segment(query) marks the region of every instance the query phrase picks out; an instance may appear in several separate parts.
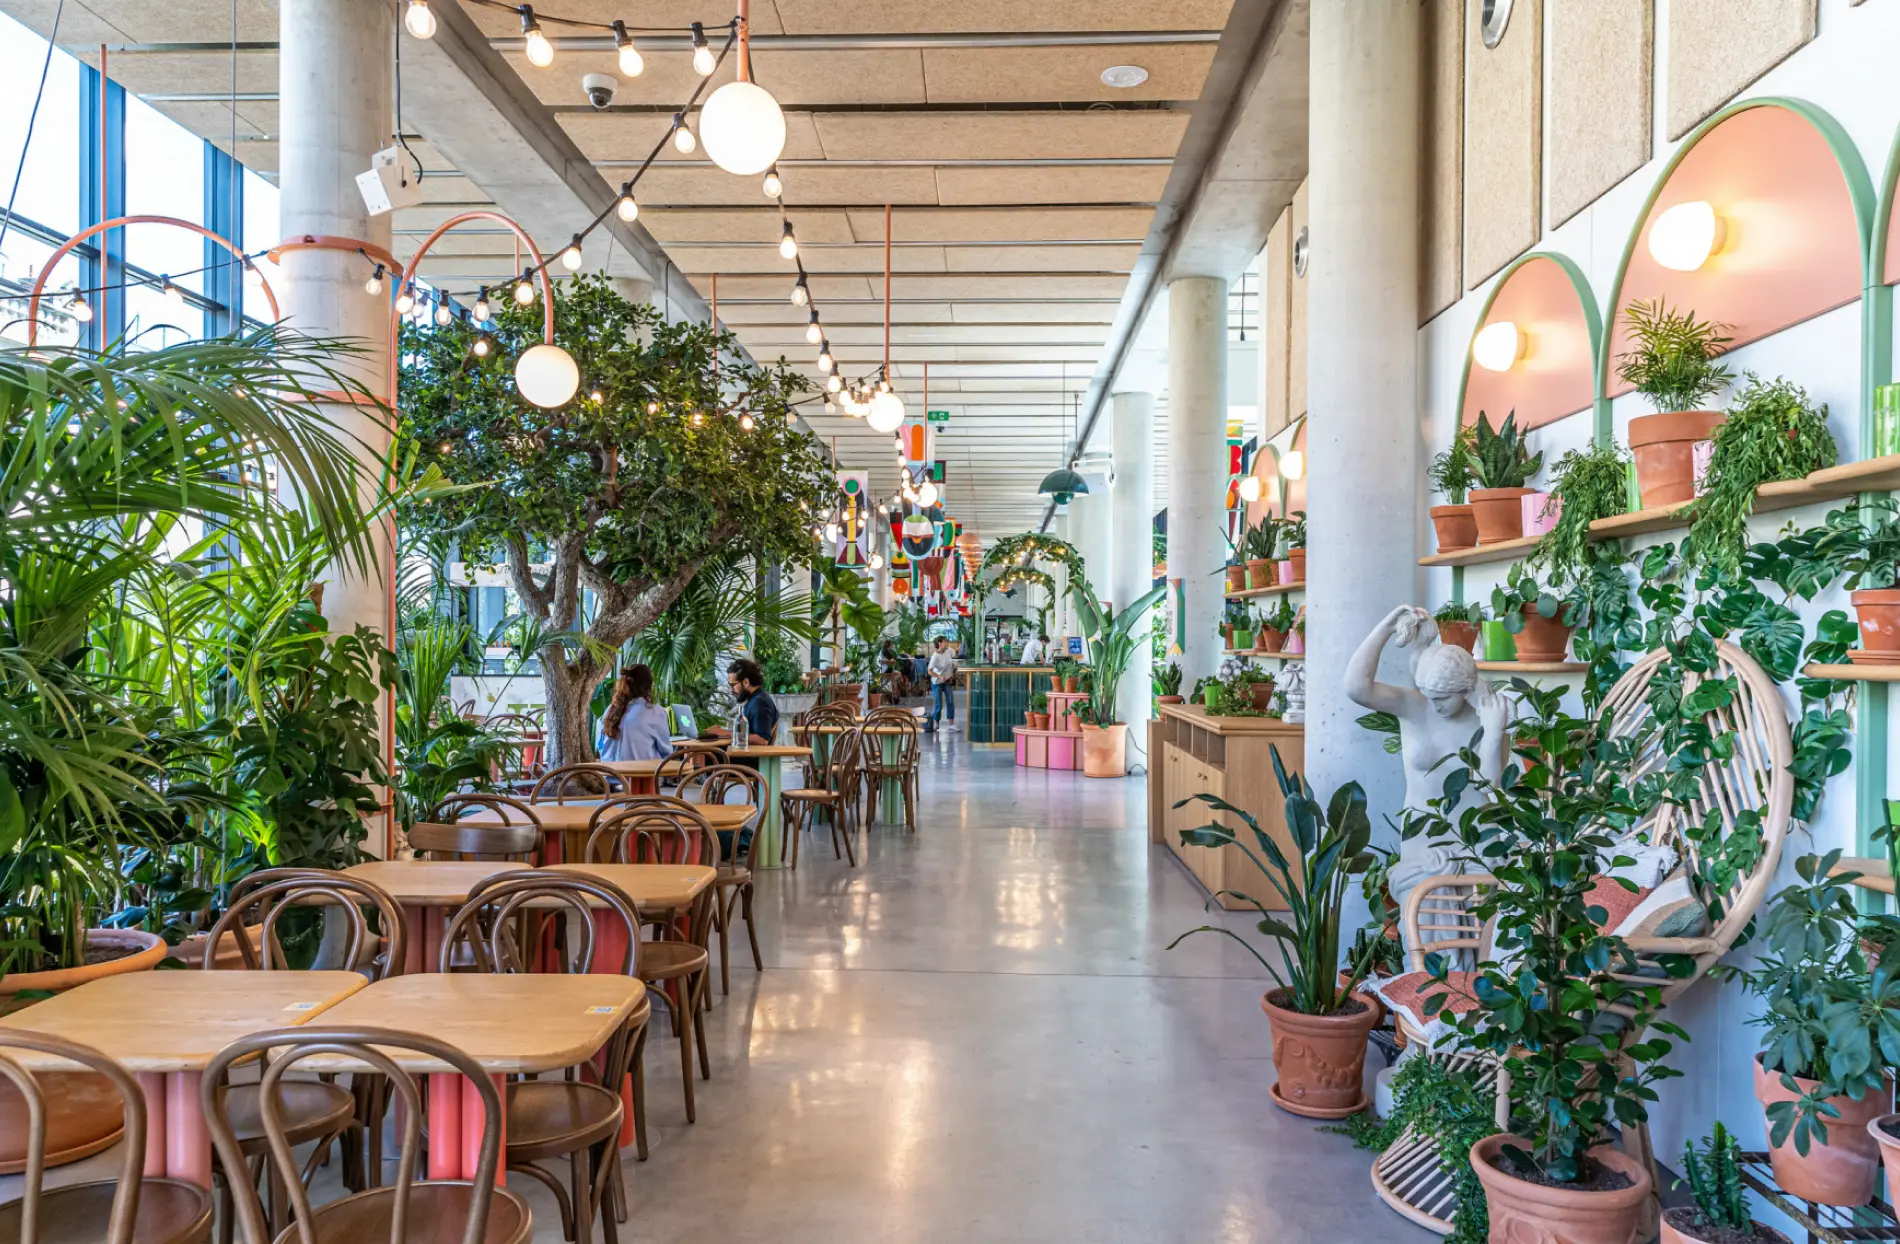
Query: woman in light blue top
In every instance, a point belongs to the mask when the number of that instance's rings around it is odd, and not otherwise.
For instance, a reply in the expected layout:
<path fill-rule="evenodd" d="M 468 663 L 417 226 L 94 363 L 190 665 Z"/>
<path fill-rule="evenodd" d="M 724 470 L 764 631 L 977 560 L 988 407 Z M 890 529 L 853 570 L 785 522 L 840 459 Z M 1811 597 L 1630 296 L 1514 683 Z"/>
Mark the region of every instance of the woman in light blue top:
<path fill-rule="evenodd" d="M 663 758 L 673 752 L 666 709 L 653 703 L 653 677 L 650 668 L 643 664 L 635 664 L 623 670 L 617 682 L 612 700 L 602 722 L 602 731 L 597 750 L 602 761 L 655 760 Z"/>

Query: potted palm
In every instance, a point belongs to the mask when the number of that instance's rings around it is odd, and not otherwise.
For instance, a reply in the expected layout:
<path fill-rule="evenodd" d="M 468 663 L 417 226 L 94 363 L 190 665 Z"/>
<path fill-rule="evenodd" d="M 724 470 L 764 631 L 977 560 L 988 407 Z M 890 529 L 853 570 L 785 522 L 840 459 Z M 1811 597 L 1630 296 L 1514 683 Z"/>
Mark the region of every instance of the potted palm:
<path fill-rule="evenodd" d="M 1479 412 L 1472 441 L 1477 485 L 1468 494 L 1477 529 L 1477 542 L 1480 546 L 1520 538 L 1523 534 L 1523 507 L 1520 499 L 1532 491 L 1527 484 L 1542 467 L 1543 454 L 1531 454 L 1527 441 L 1516 425 L 1514 411 L 1508 413 L 1502 425 L 1494 431 L 1485 412 Z"/>
<path fill-rule="evenodd" d="M 1827 515 L 1820 528 L 1795 536 L 1789 550 L 1796 556 L 1812 561 L 1829 580 L 1845 573 L 1861 636 L 1861 647 L 1848 653 L 1855 663 L 1893 664 L 1900 661 L 1900 511 L 1889 497 L 1850 500 L 1846 506 Z"/>
<path fill-rule="evenodd" d="M 1088 642 L 1091 669 L 1087 687 L 1094 724 L 1083 725 L 1085 775 L 1093 777 L 1121 777 L 1126 775 L 1126 724 L 1120 721 L 1117 700 L 1119 682 L 1136 653 L 1135 625 L 1162 599 L 1165 589 L 1155 587 L 1117 612 L 1101 604 L 1085 580 L 1072 580 L 1071 589 L 1079 622 Z"/>
<path fill-rule="evenodd" d="M 1726 417 L 1719 411 L 1699 408 L 1703 402 L 1724 390 L 1732 377 L 1729 370 L 1714 361 L 1730 343 L 1726 325 L 1697 319 L 1693 312 L 1673 312 L 1660 297 L 1652 302 L 1634 301 L 1623 312 L 1632 347 L 1618 357 L 1617 376 L 1650 399 L 1658 413 L 1632 419 L 1628 428 L 1643 506 L 1679 505 L 1695 497 L 1694 446 L 1709 439 Z"/>
<path fill-rule="evenodd" d="M 1242 539 L 1241 553 L 1245 561 L 1248 588 L 1255 589 L 1271 586 L 1275 580 L 1274 558 L 1279 522 L 1270 515 L 1263 515 L 1259 523 L 1247 528 Z"/>
<path fill-rule="evenodd" d="M 1180 832 L 1184 846 L 1240 848 L 1277 895 L 1277 910 L 1248 893 L 1222 891 L 1259 912 L 1258 931 L 1274 941 L 1278 967 L 1237 932 L 1207 924 L 1181 934 L 1169 948 L 1197 933 L 1214 933 L 1239 942 L 1257 959 L 1275 984 L 1261 1000 L 1271 1030 L 1277 1078 L 1269 1093 L 1277 1106 L 1308 1118 L 1341 1119 L 1367 1108 L 1362 1078 L 1369 1033 L 1382 1017 L 1378 1007 L 1357 994 L 1379 947 L 1367 945 L 1340 970 L 1345 901 L 1355 878 L 1373 866 L 1365 795 L 1357 783 L 1347 783 L 1324 805 L 1301 776 L 1286 773 L 1277 748 L 1272 748 L 1271 759 L 1283 798 L 1292 856 L 1246 811 L 1210 794 L 1196 794 L 1175 804 L 1178 809 L 1196 800 L 1244 825 L 1250 845 L 1232 823 L 1214 822 Z"/>
<path fill-rule="evenodd" d="M 1660 1244 L 1789 1244 L 1786 1235 L 1753 1219 L 1741 1173 L 1741 1146 L 1718 1120 L 1699 1154 L 1693 1141 L 1685 1141 L 1682 1165 L 1683 1179 L 1690 1191 L 1694 1204 L 1669 1208 L 1662 1213 Z"/>
<path fill-rule="evenodd" d="M 1430 516 L 1437 538 L 1437 548 L 1440 553 L 1469 549 L 1477 543 L 1478 531 L 1472 508 L 1467 502 L 1468 491 L 1478 485 L 1475 450 L 1475 425 L 1465 424 L 1454 434 L 1451 446 L 1434 457 L 1426 473 L 1432 490 L 1444 498 L 1445 504 L 1430 507 Z"/>

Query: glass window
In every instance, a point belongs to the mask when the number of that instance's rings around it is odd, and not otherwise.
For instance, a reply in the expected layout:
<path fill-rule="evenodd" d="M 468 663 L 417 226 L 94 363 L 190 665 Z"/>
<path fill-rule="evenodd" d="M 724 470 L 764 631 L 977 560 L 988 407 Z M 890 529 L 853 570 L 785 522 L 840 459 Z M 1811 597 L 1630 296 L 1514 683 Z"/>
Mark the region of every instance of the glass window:
<path fill-rule="evenodd" d="M 241 246 L 249 254 L 281 241 L 278 187 L 247 168 L 243 176 L 243 213 Z M 244 312 L 246 317 L 265 323 L 271 322 L 270 306 L 262 291 L 261 280 L 267 280 L 281 302 L 283 286 L 279 267 L 263 255 L 254 259 L 255 271 L 245 273 Z"/>
<path fill-rule="evenodd" d="M 32 282 L 53 251 L 54 246 L 14 228 L 6 238 L 4 256 L 0 256 L 0 337 L 23 344 L 27 339 L 26 327 Z M 98 303 L 97 294 L 86 294 L 87 307 L 83 309 L 74 306 L 70 292 L 82 285 L 83 271 L 79 257 L 70 253 L 62 259 L 47 282 L 39 311 L 40 329 L 37 341 L 49 345 L 70 345 L 78 343 L 85 328 L 80 315 L 88 315 Z"/>
<path fill-rule="evenodd" d="M 47 70 L 46 83 L 14 204 L 16 213 L 67 236 L 79 229 L 80 65 L 73 57 L 59 50 L 46 63 L 46 41 L 10 17 L 0 14 L 0 206 L 12 188 L 44 64 Z M 9 229 L 7 250 L 12 251 L 12 233 Z"/>
<path fill-rule="evenodd" d="M 165 215 L 200 224 L 205 220 L 203 140 L 138 98 L 128 95 L 126 102 L 126 198 L 128 215 Z M 193 291 L 203 291 L 204 240 L 195 232 L 164 225 L 134 225 L 126 229 L 127 262 L 154 274 L 172 274 L 178 283 Z"/>
<path fill-rule="evenodd" d="M 166 296 L 157 285 L 135 281 L 123 291 L 127 336 L 133 349 L 144 350 L 157 349 L 204 336 L 205 328 L 203 309 L 187 302 L 182 295 Z"/>

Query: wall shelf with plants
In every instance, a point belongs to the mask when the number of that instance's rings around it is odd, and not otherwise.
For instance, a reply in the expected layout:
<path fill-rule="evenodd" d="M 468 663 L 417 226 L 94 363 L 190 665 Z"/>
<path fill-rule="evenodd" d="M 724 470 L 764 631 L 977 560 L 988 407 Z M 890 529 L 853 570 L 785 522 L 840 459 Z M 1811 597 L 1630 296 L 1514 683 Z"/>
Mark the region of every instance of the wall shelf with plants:
<path fill-rule="evenodd" d="M 1306 586 L 1304 581 L 1226 592 L 1226 600 L 1241 600 L 1269 596 L 1303 592 Z"/>
<path fill-rule="evenodd" d="M 1900 664 L 1833 664 L 1813 663 L 1802 667 L 1803 676 L 1816 679 L 1880 683 L 1900 683 Z"/>
<path fill-rule="evenodd" d="M 1572 675 L 1586 673 L 1590 667 L 1587 663 L 1566 661 L 1558 662 L 1524 661 L 1477 661 L 1477 668 L 1483 672 L 1519 674 L 1559 674 Z"/>

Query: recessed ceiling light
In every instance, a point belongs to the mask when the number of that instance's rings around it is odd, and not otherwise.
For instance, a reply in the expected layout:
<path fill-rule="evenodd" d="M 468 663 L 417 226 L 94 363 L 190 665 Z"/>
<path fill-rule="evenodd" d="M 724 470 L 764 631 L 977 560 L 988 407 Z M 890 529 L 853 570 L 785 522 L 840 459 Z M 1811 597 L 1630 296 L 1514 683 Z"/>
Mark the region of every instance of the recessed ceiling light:
<path fill-rule="evenodd" d="M 1111 88 L 1126 89 L 1137 87 L 1146 81 L 1149 75 L 1147 70 L 1141 66 L 1123 64 L 1111 66 L 1102 71 L 1100 76 L 1103 83 Z"/>

